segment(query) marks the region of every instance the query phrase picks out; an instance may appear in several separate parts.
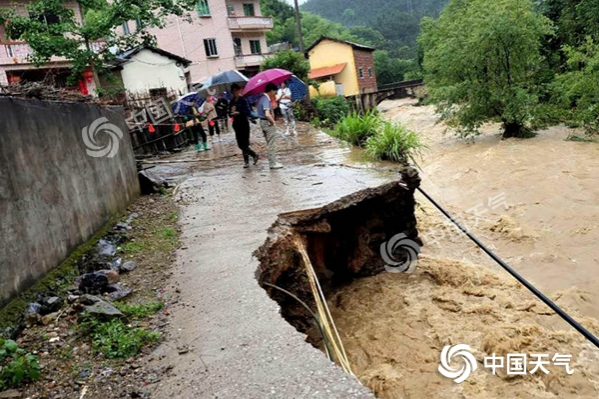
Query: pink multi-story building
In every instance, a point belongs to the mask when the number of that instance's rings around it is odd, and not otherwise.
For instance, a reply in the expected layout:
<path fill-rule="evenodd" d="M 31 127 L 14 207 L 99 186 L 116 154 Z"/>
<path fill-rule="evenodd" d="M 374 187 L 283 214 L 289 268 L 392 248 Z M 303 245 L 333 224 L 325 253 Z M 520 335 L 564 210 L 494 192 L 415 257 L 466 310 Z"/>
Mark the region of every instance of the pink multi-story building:
<path fill-rule="evenodd" d="M 191 13 L 191 22 L 186 18 L 172 16 L 167 19 L 165 29 L 148 29 L 157 39 L 157 47 L 192 61 L 185 73 L 188 83 L 197 84 L 213 74 L 226 70 L 237 69 L 251 76 L 256 73 L 267 55 L 266 32 L 273 28 L 273 18 L 261 16 L 259 0 L 198 0 L 196 10 Z M 27 43 L 6 40 L 4 28 L 0 26 L 0 84 L 14 83 L 24 80 L 40 80 L 50 75 L 57 84 L 64 85 L 69 74 L 70 63 L 66 60 L 56 57 L 44 66 L 39 67 L 30 63 L 28 57 L 33 52 Z M 0 0 L 0 8 L 14 8 L 26 14 L 26 4 L 31 0 Z M 142 27 L 135 21 L 130 21 L 118 29 L 120 34 L 129 34 Z M 91 79 L 87 78 L 80 81 L 80 90 L 92 92 Z M 79 21 L 82 16 L 76 1 L 68 1 L 64 6 L 73 8 Z M 102 45 L 96 42 L 95 46 Z"/>
<path fill-rule="evenodd" d="M 158 47 L 192 61 L 188 69 L 188 81 L 193 84 L 202 82 L 205 78 L 222 71 L 236 69 L 252 76 L 258 71 L 267 54 L 266 32 L 273 28 L 273 18 L 261 16 L 260 0 L 199 0 L 191 22 L 187 22 L 184 18 L 173 16 L 168 19 L 166 28 L 160 29 L 150 29 L 151 33 L 156 36 Z M 133 29 L 133 26 L 125 28 Z"/>
<path fill-rule="evenodd" d="M 54 57 L 46 64 L 40 67 L 34 65 L 29 61 L 29 57 L 32 53 L 30 46 L 25 42 L 11 41 L 5 37 L 5 26 L 0 26 L 0 84 L 17 83 L 23 80 L 34 81 L 41 81 L 45 80 L 60 86 L 65 86 L 68 77 L 70 73 L 70 62 L 61 57 Z M 27 8 L 28 0 L 0 0 L 0 8 L 13 9 L 24 15 L 28 14 Z M 75 0 L 71 0 L 64 3 L 64 6 L 73 9 L 76 21 L 80 23 L 82 19 L 82 15 L 78 4 Z M 94 89 L 92 79 L 82 79 L 79 85 L 81 91 L 85 93 Z M 44 15 L 39 17 L 44 19 L 50 24 L 54 22 L 56 16 Z M 101 43 L 93 43 L 92 46 L 96 47 L 101 45 Z"/>

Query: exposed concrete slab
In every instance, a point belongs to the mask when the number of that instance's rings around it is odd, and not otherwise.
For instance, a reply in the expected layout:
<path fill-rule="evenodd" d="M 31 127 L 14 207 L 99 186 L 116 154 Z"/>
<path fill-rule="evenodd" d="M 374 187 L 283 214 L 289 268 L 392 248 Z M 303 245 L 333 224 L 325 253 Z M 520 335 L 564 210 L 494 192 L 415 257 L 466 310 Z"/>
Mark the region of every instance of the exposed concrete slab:
<path fill-rule="evenodd" d="M 182 219 L 184 250 L 180 250 L 173 283 L 179 284 L 182 299 L 188 306 L 175 308 L 172 312 L 171 337 L 156 351 L 162 366 L 174 366 L 172 378 L 163 380 L 155 389 L 152 396 L 161 399 L 174 398 L 373 398 L 372 393 L 328 360 L 322 352 L 305 343 L 305 337 L 282 319 L 278 307 L 257 284 L 254 275 L 258 262 L 251 255 L 266 239 L 267 230 L 279 213 L 321 206 L 359 190 L 380 185 L 398 178 L 393 171 L 369 169 L 364 163 L 356 167 L 340 165 L 352 157 L 351 150 L 342 148 L 323 134 L 305 133 L 298 138 L 281 139 L 282 159 L 287 166 L 284 170 L 271 172 L 264 161 L 257 167 L 243 171 L 240 157 L 222 158 L 211 165 L 201 163 L 206 170 L 198 171 L 181 185 L 179 194 L 187 204 L 183 206 Z M 218 145 L 221 157 L 232 153 L 234 148 L 232 142 Z M 179 355 L 178 347 L 191 347 L 189 354 Z M 200 157 L 213 157 L 214 153 Z"/>

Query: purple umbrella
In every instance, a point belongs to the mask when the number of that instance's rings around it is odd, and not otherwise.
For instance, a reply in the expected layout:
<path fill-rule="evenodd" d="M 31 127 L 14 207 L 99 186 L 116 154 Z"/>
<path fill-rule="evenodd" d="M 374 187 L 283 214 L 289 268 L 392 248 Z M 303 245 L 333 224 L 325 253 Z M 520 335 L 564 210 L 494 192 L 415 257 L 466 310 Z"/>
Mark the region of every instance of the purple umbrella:
<path fill-rule="evenodd" d="M 249 96 L 257 94 L 263 93 L 268 83 L 280 84 L 290 78 L 294 74 L 286 70 L 280 69 L 269 69 L 258 74 L 249 80 L 245 87 L 243 94 L 243 96 Z"/>

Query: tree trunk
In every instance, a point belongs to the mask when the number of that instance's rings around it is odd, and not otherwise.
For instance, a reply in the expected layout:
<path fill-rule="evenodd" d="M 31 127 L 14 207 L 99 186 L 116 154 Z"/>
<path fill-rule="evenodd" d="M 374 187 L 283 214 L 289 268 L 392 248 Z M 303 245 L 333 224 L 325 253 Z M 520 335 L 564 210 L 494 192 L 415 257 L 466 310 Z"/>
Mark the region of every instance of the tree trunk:
<path fill-rule="evenodd" d="M 504 131 L 502 136 L 504 139 L 511 138 L 529 138 L 535 136 L 531 129 L 527 127 L 523 124 L 519 122 L 509 121 L 511 122 L 504 121 L 503 124 Z"/>

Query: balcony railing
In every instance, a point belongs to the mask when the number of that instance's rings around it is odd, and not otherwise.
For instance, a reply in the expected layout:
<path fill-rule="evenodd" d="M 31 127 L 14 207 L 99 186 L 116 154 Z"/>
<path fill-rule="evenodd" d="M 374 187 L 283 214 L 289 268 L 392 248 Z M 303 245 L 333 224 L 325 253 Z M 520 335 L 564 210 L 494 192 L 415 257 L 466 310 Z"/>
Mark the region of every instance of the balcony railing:
<path fill-rule="evenodd" d="M 270 54 L 252 54 L 248 55 L 237 55 L 235 58 L 236 68 L 243 68 L 253 66 L 257 66 L 261 65 Z"/>
<path fill-rule="evenodd" d="M 228 17 L 230 31 L 262 30 L 271 30 L 274 26 L 272 17 L 253 16 L 248 17 Z"/>
<path fill-rule="evenodd" d="M 27 43 L 23 42 L 15 42 L 11 43 L 0 45 L 0 64 L 15 64 L 28 63 L 28 57 L 33 54 L 33 50 L 31 48 Z"/>
<path fill-rule="evenodd" d="M 0 65 L 29 64 L 29 56 L 33 55 L 33 49 L 25 42 L 9 42 L 5 43 L 0 43 Z M 97 53 L 101 50 L 106 41 L 100 40 L 95 42 L 91 43 L 91 50 Z M 64 57 L 52 57 L 50 61 L 64 61 Z"/>

